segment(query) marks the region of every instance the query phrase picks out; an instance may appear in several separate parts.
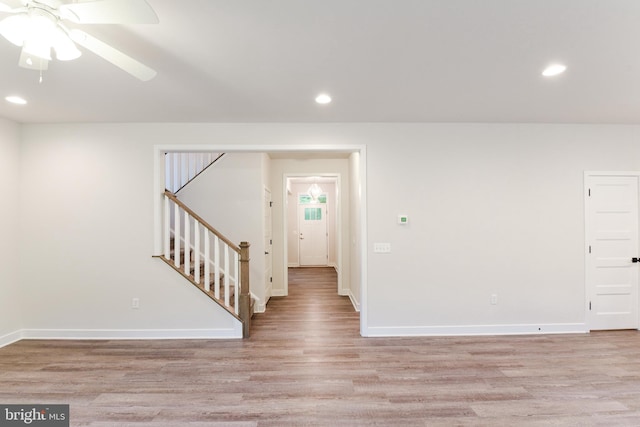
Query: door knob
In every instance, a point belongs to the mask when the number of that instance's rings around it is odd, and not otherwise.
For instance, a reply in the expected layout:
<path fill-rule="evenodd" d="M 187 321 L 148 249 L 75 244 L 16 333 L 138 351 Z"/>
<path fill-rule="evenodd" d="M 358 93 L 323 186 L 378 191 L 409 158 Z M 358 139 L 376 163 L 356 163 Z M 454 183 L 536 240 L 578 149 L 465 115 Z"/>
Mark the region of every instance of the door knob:
<path fill-rule="evenodd" d="M 640 258 L 634 257 L 632 259 L 632 263 L 638 263 L 640 262 Z"/>

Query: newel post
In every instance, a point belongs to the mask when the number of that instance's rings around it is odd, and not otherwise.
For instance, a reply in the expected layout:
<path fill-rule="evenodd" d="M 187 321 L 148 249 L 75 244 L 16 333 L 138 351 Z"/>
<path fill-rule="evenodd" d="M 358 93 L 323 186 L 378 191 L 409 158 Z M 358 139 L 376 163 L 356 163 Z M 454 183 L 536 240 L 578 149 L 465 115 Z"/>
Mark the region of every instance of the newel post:
<path fill-rule="evenodd" d="M 249 277 L 250 273 L 249 264 L 250 257 L 249 256 L 249 250 L 250 244 L 247 242 L 240 242 L 240 274 L 241 278 L 239 300 L 238 302 L 239 306 L 239 316 L 243 322 L 243 338 L 248 338 L 250 334 L 251 310 L 251 302 Z"/>

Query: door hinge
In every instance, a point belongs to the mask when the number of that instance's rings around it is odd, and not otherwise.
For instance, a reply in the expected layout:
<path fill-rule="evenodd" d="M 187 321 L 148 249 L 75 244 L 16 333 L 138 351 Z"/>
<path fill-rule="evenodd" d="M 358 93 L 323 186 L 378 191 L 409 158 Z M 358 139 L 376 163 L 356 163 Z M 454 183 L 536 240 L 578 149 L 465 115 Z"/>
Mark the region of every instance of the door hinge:
<path fill-rule="evenodd" d="M 589 254 L 593 253 L 592 252 L 592 248 L 590 244 L 589 246 Z"/>
<path fill-rule="evenodd" d="M 591 312 L 592 308 L 592 304 L 590 300 L 589 305 L 589 309 Z"/>
<path fill-rule="evenodd" d="M 591 197 L 591 190 L 589 187 L 588 192 L 588 196 Z"/>
<path fill-rule="evenodd" d="M 270 282 L 272 283 L 273 282 L 273 278 L 271 276 L 270 278 Z"/>
<path fill-rule="evenodd" d="M 268 202 L 270 203 L 269 207 L 272 207 L 273 206 L 273 202 L 272 201 Z"/>
<path fill-rule="evenodd" d="M 273 243 L 272 244 L 272 239 L 270 239 L 270 243 L 268 244 L 272 245 Z"/>

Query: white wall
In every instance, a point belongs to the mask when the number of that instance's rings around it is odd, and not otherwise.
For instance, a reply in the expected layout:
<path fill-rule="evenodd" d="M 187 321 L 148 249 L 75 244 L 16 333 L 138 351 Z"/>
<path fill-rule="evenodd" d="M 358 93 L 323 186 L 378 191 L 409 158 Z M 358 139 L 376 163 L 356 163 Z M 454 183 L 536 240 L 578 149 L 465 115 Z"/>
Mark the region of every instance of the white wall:
<path fill-rule="evenodd" d="M 264 304 L 265 295 L 264 282 L 263 194 L 264 184 L 263 179 L 264 159 L 262 154 L 254 153 L 227 153 L 211 167 L 207 169 L 178 193 L 178 198 L 211 225 L 239 246 L 241 241 L 250 242 L 250 289 L 259 299 L 259 304 Z"/>
<path fill-rule="evenodd" d="M 0 181 L 3 187 L 2 198 L 0 205 L 0 234 L 2 242 L 0 246 L 0 347 L 20 338 L 19 332 L 22 328 L 22 304 L 20 290 L 20 273 L 18 267 L 19 258 L 18 254 L 19 246 L 18 222 L 19 218 L 18 208 L 19 196 L 18 184 L 19 174 L 19 125 L 0 118 Z"/>
<path fill-rule="evenodd" d="M 29 302 L 29 314 L 24 327 L 35 329 L 84 330 L 234 328 L 226 318 L 159 261 L 151 258 L 153 243 L 153 144 L 172 144 L 240 146 L 283 145 L 316 147 L 366 145 L 367 238 L 366 280 L 361 307 L 365 311 L 364 335 L 464 333 L 582 331 L 585 326 L 583 170 L 640 170 L 640 130 L 639 126 L 573 125 L 410 124 L 95 124 L 91 125 L 25 125 L 23 133 L 20 212 L 22 233 L 21 270 L 31 272 L 22 279 Z M 273 195 L 282 198 L 282 166 L 272 161 Z M 374 242 L 391 242 L 391 254 L 373 254 Z M 395 222 L 398 213 L 409 214 L 410 224 L 402 227 Z M 130 310 L 132 296 L 141 297 L 141 310 Z M 273 267 L 283 266 L 283 253 L 275 254 Z M 498 294 L 499 304 L 489 305 L 489 295 Z M 346 239 L 347 254 L 352 253 L 353 240 Z M 37 270 L 30 263 L 37 258 Z M 348 176 L 348 164 L 342 176 Z"/>
<path fill-rule="evenodd" d="M 522 332 L 585 330 L 583 170 L 637 170 L 640 166 L 640 147 L 637 127 L 614 126 L 488 125 L 410 125 L 379 129 L 378 139 L 367 152 L 369 245 L 378 242 L 391 242 L 391 254 L 370 254 L 368 262 L 368 325 L 370 334 Z M 396 224 L 397 214 L 409 214 L 410 224 L 405 226 Z M 499 303 L 490 306 L 490 294 L 497 294 Z M 384 148 L 382 140 L 396 141 Z"/>
<path fill-rule="evenodd" d="M 153 150 L 149 132 L 138 133 L 115 125 L 87 125 L 79 126 L 26 126 L 22 143 L 21 204 L 21 271 L 29 273 L 22 278 L 29 316 L 24 321 L 24 334 L 28 337 L 240 337 L 240 324 L 160 260 L 153 258 Z M 140 298 L 140 309 L 131 309 L 132 298 Z"/>

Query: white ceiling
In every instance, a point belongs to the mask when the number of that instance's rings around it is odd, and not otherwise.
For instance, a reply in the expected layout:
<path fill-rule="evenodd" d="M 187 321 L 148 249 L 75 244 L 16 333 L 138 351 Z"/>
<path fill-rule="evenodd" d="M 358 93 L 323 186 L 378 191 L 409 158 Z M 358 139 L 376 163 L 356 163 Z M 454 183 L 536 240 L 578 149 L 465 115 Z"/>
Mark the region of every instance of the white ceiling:
<path fill-rule="evenodd" d="M 38 84 L 38 72 L 18 68 L 19 49 L 0 37 L 0 116 L 20 122 L 489 122 L 640 123 L 640 0 L 148 0 L 159 16 L 160 24 L 129 26 L 107 25 L 83 26 L 85 30 L 157 70 L 158 76 L 150 82 L 140 82 L 87 51 L 76 61 L 51 63 Z M 545 79 L 540 74 L 543 67 L 553 61 L 565 62 L 569 70 L 559 78 Z M 21 94 L 30 104 L 20 107 L 8 104 L 1 99 L 10 94 Z M 321 91 L 330 92 L 335 102 L 325 106 L 316 105 L 312 99 Z"/>

